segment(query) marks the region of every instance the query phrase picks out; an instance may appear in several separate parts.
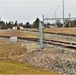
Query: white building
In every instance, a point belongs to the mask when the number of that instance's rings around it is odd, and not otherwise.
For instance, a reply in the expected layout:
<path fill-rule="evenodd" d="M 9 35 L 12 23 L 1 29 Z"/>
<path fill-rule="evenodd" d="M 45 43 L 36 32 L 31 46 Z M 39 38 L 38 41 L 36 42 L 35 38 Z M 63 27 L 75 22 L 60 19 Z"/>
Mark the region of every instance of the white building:
<path fill-rule="evenodd" d="M 13 26 L 13 30 L 23 30 L 25 28 L 22 26 Z"/>

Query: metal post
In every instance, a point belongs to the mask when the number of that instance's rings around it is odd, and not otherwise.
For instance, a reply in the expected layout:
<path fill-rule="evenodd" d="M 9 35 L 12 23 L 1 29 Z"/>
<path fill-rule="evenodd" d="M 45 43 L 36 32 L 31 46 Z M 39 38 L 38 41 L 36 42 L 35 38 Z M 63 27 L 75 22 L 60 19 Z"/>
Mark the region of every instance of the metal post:
<path fill-rule="evenodd" d="M 63 7 L 63 26 L 64 24 L 64 0 L 63 1 L 62 3 Z"/>
<path fill-rule="evenodd" d="M 0 16 L 0 20 L 1 22 L 1 18 Z M 1 25 L 0 28 L 1 30 Z"/>
<path fill-rule="evenodd" d="M 55 14 L 54 12 L 55 16 L 55 26 L 57 26 L 57 22 L 56 24 L 57 20 L 57 13 L 58 7 L 60 7 L 59 5 L 55 10 Z"/>
<path fill-rule="evenodd" d="M 43 48 L 43 26 L 40 20 L 39 22 L 39 27 L 40 39 L 40 50 L 43 50 L 44 46 Z"/>
<path fill-rule="evenodd" d="M 71 17 L 69 13 L 69 28 L 71 28 L 71 20 L 70 22 Z"/>
<path fill-rule="evenodd" d="M 1 22 L 1 18 L 0 16 L 0 20 Z"/>
<path fill-rule="evenodd" d="M 71 28 L 71 17 L 69 13 L 69 28 Z M 71 33 L 70 36 L 70 46 L 72 44 L 71 41 Z"/>
<path fill-rule="evenodd" d="M 44 40 L 45 42 L 45 35 L 44 31 L 45 33 L 44 28 L 44 15 L 42 15 L 43 21 L 43 25 L 42 29 L 43 35 L 43 47 L 45 47 Z"/>
<path fill-rule="evenodd" d="M 56 21 L 56 12 L 57 8 L 55 11 L 55 26 L 57 26 Z"/>

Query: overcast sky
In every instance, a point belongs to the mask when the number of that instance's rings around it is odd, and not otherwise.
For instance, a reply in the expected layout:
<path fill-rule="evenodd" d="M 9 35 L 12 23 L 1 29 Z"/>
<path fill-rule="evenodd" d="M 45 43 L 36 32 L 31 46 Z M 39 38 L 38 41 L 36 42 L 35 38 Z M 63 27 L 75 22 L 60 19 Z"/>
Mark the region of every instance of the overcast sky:
<path fill-rule="evenodd" d="M 0 14 L 1 20 L 8 21 L 16 21 L 17 20 L 19 22 L 23 22 L 24 23 L 28 22 L 32 23 L 37 17 L 41 19 L 39 20 L 42 20 L 42 14 L 46 15 L 44 16 L 46 17 L 50 17 L 48 18 L 54 17 L 55 13 L 55 9 L 56 11 L 57 18 L 58 17 L 62 17 L 62 0 L 0 0 Z M 65 2 L 65 17 L 68 17 L 69 13 L 71 14 L 71 17 L 76 17 L 76 0 L 64 0 Z"/>

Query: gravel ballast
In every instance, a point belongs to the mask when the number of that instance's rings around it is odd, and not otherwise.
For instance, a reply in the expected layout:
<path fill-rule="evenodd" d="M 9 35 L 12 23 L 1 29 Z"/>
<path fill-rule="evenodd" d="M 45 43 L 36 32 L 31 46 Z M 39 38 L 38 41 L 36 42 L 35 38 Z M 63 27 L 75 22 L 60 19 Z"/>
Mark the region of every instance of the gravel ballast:
<path fill-rule="evenodd" d="M 21 62 L 27 62 L 31 64 L 36 67 L 39 67 L 49 69 L 55 71 L 53 72 L 57 72 L 61 74 L 62 75 L 76 75 L 76 51 L 75 50 L 71 50 L 62 48 L 63 49 L 59 48 L 61 49 L 57 48 L 59 49 L 54 49 L 52 48 L 48 49 L 46 48 L 45 50 L 41 51 L 39 50 L 28 53 L 28 54 L 20 59 Z"/>

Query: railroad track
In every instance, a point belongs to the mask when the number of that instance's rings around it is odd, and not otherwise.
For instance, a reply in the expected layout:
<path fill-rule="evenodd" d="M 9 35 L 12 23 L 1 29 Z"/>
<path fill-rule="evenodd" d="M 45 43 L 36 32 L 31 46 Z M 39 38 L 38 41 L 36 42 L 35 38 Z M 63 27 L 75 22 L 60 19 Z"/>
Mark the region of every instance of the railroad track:
<path fill-rule="evenodd" d="M 73 44 L 69 45 L 71 44 L 67 42 L 56 41 L 52 40 L 49 42 L 48 43 L 49 44 L 56 46 L 62 46 L 60 47 L 71 49 L 76 50 L 76 44 L 75 42 L 73 46 Z M 44 44 L 45 43 L 47 43 L 45 40 Z"/>
<path fill-rule="evenodd" d="M 48 34 L 53 34 L 66 36 L 70 36 L 70 34 L 59 33 L 49 32 L 42 32 Z M 76 35 L 75 34 L 71 34 L 72 37 L 76 37 Z M 40 32 L 38 31 L 32 30 L 34 31 L 31 32 Z"/>
<path fill-rule="evenodd" d="M 61 46 L 62 47 L 71 49 L 76 50 L 76 43 L 72 43 L 70 46 L 70 42 L 57 41 L 53 40 L 46 40 L 46 38 L 43 42 L 46 44 L 50 44 L 56 46 Z M 30 38 L 22 37 L 18 37 L 18 39 L 31 41 L 39 42 L 39 39 L 37 38 Z M 1 37 L 6 38 L 10 38 L 12 36 L 0 36 Z"/>
<path fill-rule="evenodd" d="M 57 35 L 69 36 L 70 36 L 70 34 L 69 34 L 57 33 L 58 34 Z M 57 34 L 55 33 L 51 32 L 45 32 L 43 33 L 50 34 Z M 71 34 L 72 37 L 76 37 L 76 35 L 72 34 Z"/>

